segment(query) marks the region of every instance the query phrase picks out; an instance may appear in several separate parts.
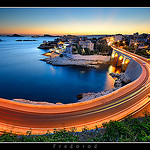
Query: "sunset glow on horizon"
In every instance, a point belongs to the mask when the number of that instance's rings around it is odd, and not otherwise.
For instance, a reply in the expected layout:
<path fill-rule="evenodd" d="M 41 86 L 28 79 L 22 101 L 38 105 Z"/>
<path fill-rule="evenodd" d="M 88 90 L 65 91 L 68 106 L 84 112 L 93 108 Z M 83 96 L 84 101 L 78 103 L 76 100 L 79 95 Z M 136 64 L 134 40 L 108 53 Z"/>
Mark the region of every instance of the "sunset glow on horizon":
<path fill-rule="evenodd" d="M 93 8 L 64 8 L 44 8 L 0 8 L 0 21 L 1 19 L 0 28 L 0 34 L 15 34 L 13 33 L 22 34 L 33 34 L 44 35 L 42 34 L 59 35 L 69 34 L 78 35 L 88 35 L 111 34 L 115 34 L 119 33 L 124 34 L 131 34 L 135 32 L 144 33 L 150 33 L 150 8 Z"/>

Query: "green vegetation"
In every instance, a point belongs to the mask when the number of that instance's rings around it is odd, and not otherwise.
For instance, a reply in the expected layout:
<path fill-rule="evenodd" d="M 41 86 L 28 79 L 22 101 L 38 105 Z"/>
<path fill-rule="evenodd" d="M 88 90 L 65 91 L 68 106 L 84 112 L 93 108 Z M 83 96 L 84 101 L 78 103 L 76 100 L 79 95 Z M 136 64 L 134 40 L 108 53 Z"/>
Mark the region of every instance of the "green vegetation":
<path fill-rule="evenodd" d="M 107 123 L 103 123 L 103 128 L 99 128 L 96 125 L 94 130 L 89 130 L 87 127 L 83 128 L 83 132 L 75 132 L 76 130 L 77 129 L 73 128 L 68 131 L 64 129 L 58 131 L 54 130 L 53 134 L 49 133 L 49 130 L 46 134 L 40 135 L 32 135 L 32 130 L 27 132 L 28 135 L 17 135 L 10 133 L 5 133 L 0 136 L 0 142 L 80 142 L 84 141 L 91 142 L 150 142 L 150 116 L 146 114 L 145 113 L 145 117 L 139 118 L 133 118 L 129 117 L 119 122 L 120 121 L 111 121 Z"/>
<path fill-rule="evenodd" d="M 103 55 L 109 55 L 107 56 L 111 55 L 112 51 L 112 49 L 110 45 L 109 47 L 106 40 L 100 40 L 96 43 L 95 41 L 94 44 L 94 50 L 90 50 L 89 48 L 84 48 L 80 45 L 75 44 L 73 45 L 74 47 L 72 50 L 73 54 L 88 55 L 95 55 L 93 54 L 100 55 L 98 54 Z"/>
<path fill-rule="evenodd" d="M 42 135 L 32 135 L 32 131 L 27 132 L 27 135 L 17 135 L 10 133 L 4 133 L 4 134 L 0 136 L 0 142 L 74 142 L 78 141 L 78 136 L 73 136 L 73 133 L 75 133 L 73 130 L 69 131 L 68 131 L 64 129 L 58 131 L 54 130 L 53 134 L 50 134 L 48 130 L 47 133 Z"/>
<path fill-rule="evenodd" d="M 139 44 L 138 43 L 136 47 L 133 43 L 130 47 L 129 45 L 128 47 L 129 41 L 127 45 L 122 39 L 121 41 L 117 42 L 113 42 L 113 46 L 114 44 L 117 48 L 118 47 L 122 46 L 123 48 L 124 49 L 128 51 L 136 54 L 147 58 L 150 58 L 150 45 L 148 43 L 145 45 L 149 46 L 147 48 L 139 49 L 138 48 Z"/>
<path fill-rule="evenodd" d="M 75 52 L 81 55 L 94 55 L 94 51 L 92 51 L 88 48 L 84 48 L 84 50 L 80 44 L 79 46 L 76 50 Z M 74 52 L 73 51 L 73 53 L 74 53 Z"/>
<path fill-rule="evenodd" d="M 150 50 L 145 49 L 141 49 L 141 50 L 136 51 L 136 55 L 137 54 L 144 57 L 149 58 L 150 58 Z"/>
<path fill-rule="evenodd" d="M 138 55 L 148 58 L 150 58 L 150 50 L 148 49 L 142 48 L 144 49 L 137 49 L 133 46 L 124 46 L 124 49 L 130 52 L 134 53 L 134 52 Z M 135 51 L 135 49 L 136 49 L 136 50 Z"/>
<path fill-rule="evenodd" d="M 134 46 L 126 46 L 128 45 L 124 46 L 124 49 L 128 51 L 133 53 L 135 50 Z"/>
<path fill-rule="evenodd" d="M 99 54 L 103 55 L 108 54 L 106 55 L 111 55 L 112 51 L 112 50 L 111 46 L 108 45 L 106 40 L 100 40 L 96 45 L 96 50 L 94 52 L 95 54 Z"/>

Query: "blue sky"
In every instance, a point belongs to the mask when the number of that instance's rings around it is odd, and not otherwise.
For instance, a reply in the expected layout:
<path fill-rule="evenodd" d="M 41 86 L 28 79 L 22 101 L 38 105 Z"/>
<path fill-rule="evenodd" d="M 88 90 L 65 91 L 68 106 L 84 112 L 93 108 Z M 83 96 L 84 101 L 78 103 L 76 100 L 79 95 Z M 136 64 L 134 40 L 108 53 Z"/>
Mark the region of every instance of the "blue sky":
<path fill-rule="evenodd" d="M 118 33 L 127 34 L 132 34 L 133 32 L 146 33 L 150 33 L 150 8 L 96 8 L 94 7 L 88 8 L 83 8 L 0 8 L 0 33 L 3 34 L 5 33 L 8 34 L 16 33 L 21 34 L 61 34 L 59 35 L 66 34 L 75 34 L 79 35 L 86 34 L 114 34 Z"/>

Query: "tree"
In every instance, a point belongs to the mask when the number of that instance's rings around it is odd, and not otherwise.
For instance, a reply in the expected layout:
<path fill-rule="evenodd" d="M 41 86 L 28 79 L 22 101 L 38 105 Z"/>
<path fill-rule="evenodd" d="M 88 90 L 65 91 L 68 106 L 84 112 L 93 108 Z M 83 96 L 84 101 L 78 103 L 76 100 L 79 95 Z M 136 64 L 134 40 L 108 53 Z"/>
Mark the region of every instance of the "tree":
<path fill-rule="evenodd" d="M 85 52 L 86 55 L 90 55 L 90 49 L 88 48 L 84 48 Z"/>
<path fill-rule="evenodd" d="M 109 56 L 111 54 L 112 50 L 111 46 L 109 46 L 107 45 L 107 41 L 105 40 L 101 40 L 99 45 L 98 43 L 97 46 L 97 50 L 96 48 L 95 53 L 99 54 L 98 53 L 106 54 L 106 52 Z"/>
<path fill-rule="evenodd" d="M 81 45 L 79 45 L 78 49 L 78 53 L 82 55 L 83 55 L 83 49 Z"/>

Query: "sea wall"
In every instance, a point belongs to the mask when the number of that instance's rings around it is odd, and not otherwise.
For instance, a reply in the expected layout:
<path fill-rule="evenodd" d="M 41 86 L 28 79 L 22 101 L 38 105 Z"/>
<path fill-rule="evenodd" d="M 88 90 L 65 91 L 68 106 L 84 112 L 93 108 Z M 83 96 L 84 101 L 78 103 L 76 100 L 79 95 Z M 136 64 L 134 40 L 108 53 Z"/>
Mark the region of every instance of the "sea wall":
<path fill-rule="evenodd" d="M 134 60 L 132 58 L 125 72 L 125 75 L 128 75 L 130 77 L 131 81 L 133 81 L 137 79 L 141 74 L 142 73 L 142 69 L 141 65 L 137 62 Z"/>
<path fill-rule="evenodd" d="M 110 57 L 112 56 L 95 55 L 82 55 L 78 54 L 74 54 L 70 56 L 72 59 L 79 60 L 91 60 L 96 61 L 97 60 L 101 61 L 106 62 L 110 61 Z"/>

